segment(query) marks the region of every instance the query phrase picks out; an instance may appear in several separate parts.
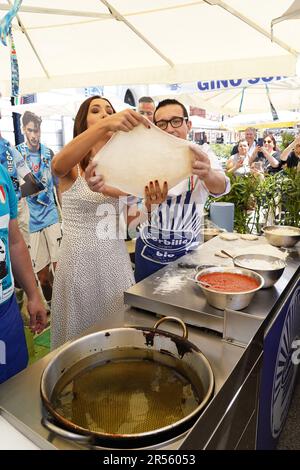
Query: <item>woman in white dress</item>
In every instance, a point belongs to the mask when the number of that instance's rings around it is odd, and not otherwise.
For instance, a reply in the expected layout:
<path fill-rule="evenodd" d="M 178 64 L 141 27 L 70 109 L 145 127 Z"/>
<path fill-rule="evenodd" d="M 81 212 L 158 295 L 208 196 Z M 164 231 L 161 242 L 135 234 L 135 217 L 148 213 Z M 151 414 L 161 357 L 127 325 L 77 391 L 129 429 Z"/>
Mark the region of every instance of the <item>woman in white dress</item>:
<path fill-rule="evenodd" d="M 85 169 L 92 158 L 117 130 L 129 131 L 142 122 L 145 126 L 149 127 L 148 121 L 141 115 L 130 109 L 117 113 L 109 101 L 99 96 L 93 96 L 83 102 L 76 116 L 74 126 L 74 139 L 68 144 L 53 158 L 52 167 L 53 173 L 60 178 L 60 186 L 62 197 L 63 235 L 53 288 L 51 315 L 51 347 L 55 348 L 78 335 L 91 326 L 97 324 L 101 327 L 101 320 L 124 310 L 123 294 L 134 282 L 131 264 L 124 240 L 118 239 L 119 205 L 119 196 L 124 195 L 119 190 L 105 186 L 104 181 L 100 194 L 90 191 L 85 179 Z"/>

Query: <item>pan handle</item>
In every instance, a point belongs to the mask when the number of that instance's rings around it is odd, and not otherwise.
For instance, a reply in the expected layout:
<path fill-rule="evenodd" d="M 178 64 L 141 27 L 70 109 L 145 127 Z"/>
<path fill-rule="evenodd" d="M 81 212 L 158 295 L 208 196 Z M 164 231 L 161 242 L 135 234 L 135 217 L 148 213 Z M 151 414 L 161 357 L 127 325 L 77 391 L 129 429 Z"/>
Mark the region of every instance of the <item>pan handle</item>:
<path fill-rule="evenodd" d="M 58 435 L 63 438 L 85 444 L 92 444 L 92 438 L 93 437 L 84 435 L 76 434 L 61 428 L 50 421 L 49 421 L 47 417 L 43 416 L 42 421 L 42 425 L 51 432 L 52 432 Z"/>
<path fill-rule="evenodd" d="M 184 322 L 180 319 L 176 317 L 171 316 L 167 316 L 159 319 L 155 324 L 153 328 L 155 329 L 162 323 L 166 321 L 174 321 L 178 323 L 179 323 L 182 328 L 183 332 L 183 339 L 187 339 L 188 337 L 188 333 L 187 328 Z"/>

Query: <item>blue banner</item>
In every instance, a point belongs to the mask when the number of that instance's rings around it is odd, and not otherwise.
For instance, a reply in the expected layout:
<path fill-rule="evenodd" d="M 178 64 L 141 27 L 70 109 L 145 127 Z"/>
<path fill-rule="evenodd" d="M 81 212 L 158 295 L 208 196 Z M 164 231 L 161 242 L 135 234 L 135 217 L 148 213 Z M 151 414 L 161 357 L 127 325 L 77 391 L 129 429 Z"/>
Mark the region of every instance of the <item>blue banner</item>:
<path fill-rule="evenodd" d="M 202 92 L 207 92 L 217 90 L 223 90 L 235 88 L 245 88 L 256 85 L 263 85 L 273 83 L 281 80 L 287 77 L 284 76 L 279 76 L 275 77 L 261 77 L 246 79 L 217 80 L 205 81 L 198 81 L 197 86 L 198 90 Z"/>

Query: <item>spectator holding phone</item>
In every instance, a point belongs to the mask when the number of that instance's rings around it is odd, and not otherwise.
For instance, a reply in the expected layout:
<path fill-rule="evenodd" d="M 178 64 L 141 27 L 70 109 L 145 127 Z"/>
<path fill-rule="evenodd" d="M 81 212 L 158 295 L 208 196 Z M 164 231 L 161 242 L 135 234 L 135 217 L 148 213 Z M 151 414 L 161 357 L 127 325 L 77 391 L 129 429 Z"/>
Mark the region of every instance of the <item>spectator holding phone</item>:
<path fill-rule="evenodd" d="M 236 176 L 242 176 L 250 173 L 249 159 L 248 155 L 248 151 L 249 147 L 246 139 L 241 139 L 238 143 L 238 152 L 230 157 L 227 162 L 226 166 L 226 170 L 227 174 L 233 173 Z"/>
<path fill-rule="evenodd" d="M 257 145 L 254 150 L 254 151 L 249 159 L 250 166 L 253 167 L 253 162 L 262 162 L 263 166 L 264 173 L 274 173 L 280 169 L 280 151 L 276 150 L 277 146 L 274 136 L 271 134 L 266 134 L 263 139 L 258 139 Z"/>

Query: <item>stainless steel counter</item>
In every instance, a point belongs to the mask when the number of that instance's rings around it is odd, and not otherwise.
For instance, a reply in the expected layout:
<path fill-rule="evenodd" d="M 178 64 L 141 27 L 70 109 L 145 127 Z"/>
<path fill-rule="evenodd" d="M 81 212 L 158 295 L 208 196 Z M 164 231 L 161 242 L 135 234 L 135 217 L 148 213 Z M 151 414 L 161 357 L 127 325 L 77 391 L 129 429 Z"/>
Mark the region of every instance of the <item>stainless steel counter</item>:
<path fill-rule="evenodd" d="M 191 430 L 172 441 L 161 443 L 154 448 L 171 449 L 214 449 L 255 448 L 255 441 L 258 411 L 258 398 L 262 363 L 264 334 L 269 320 L 275 316 L 280 304 L 287 295 L 299 272 L 299 248 L 294 248 L 290 253 L 287 266 L 282 277 L 275 287 L 258 292 L 245 312 L 227 312 L 238 316 L 243 325 L 250 319 L 256 319 L 257 323 L 252 324 L 251 340 L 240 346 L 230 343 L 230 338 L 222 339 L 224 332 L 224 313 L 207 305 L 200 289 L 192 284 L 186 279 L 192 270 L 178 269 L 177 263 L 164 269 L 130 289 L 126 295 L 127 301 L 143 308 L 143 310 L 131 307 L 102 323 L 100 329 L 108 329 L 128 325 L 151 326 L 157 321 L 156 314 L 178 316 L 188 323 L 196 326 L 189 326 L 189 340 L 198 346 L 207 357 L 213 369 L 215 380 L 215 389 L 213 398 Z M 0 405 L 31 430 L 59 449 L 79 449 L 79 445 L 58 437 L 46 429 L 41 423 L 43 409 L 41 401 L 39 387 L 41 375 L 45 367 L 54 355 L 56 350 L 0 386 Z M 203 245 L 195 252 L 179 260 L 199 264 L 214 264 L 231 265 L 232 261 L 227 259 L 216 259 L 214 252 L 227 244 L 216 238 Z M 164 329 L 181 335 L 178 326 L 172 323 L 166 323 Z M 256 242 L 239 241 L 240 246 L 252 245 Z M 248 326 L 242 326 L 237 329 L 247 330 Z M 97 331 L 97 326 L 87 332 Z M 260 245 L 264 240 L 258 240 Z"/>
<path fill-rule="evenodd" d="M 171 264 L 150 276 L 143 281 L 130 288 L 125 294 L 125 300 L 127 304 L 163 315 L 169 315 L 170 310 L 188 324 L 211 329 L 223 333 L 224 329 L 224 312 L 210 306 L 200 288 L 187 278 L 193 274 L 193 269 L 182 268 L 178 267 L 178 263 Z M 289 250 L 289 254 L 287 258 L 287 265 L 282 276 L 272 288 L 264 289 L 257 292 L 249 306 L 241 311 L 251 316 L 260 317 L 262 321 L 276 305 L 281 295 L 291 281 L 299 266 L 300 260 L 300 246 Z M 216 237 L 201 245 L 198 249 L 178 260 L 183 263 L 199 264 L 210 264 L 224 266 L 233 266 L 233 261 L 229 258 L 225 259 L 215 256 L 216 252 L 226 248 L 228 251 L 265 244 L 270 246 L 264 237 L 260 237 L 257 241 L 238 240 L 232 241 L 225 241 Z"/>
<path fill-rule="evenodd" d="M 57 449 L 73 449 L 80 447 L 75 444 L 55 436 L 47 431 L 41 423 L 42 413 L 42 405 L 40 395 L 39 387 L 41 375 L 45 367 L 56 352 L 52 352 L 42 359 L 5 383 L 0 386 L 0 406 L 9 412 L 26 425 L 33 431 L 52 443 Z M 215 335 L 211 335 L 200 332 L 195 328 L 189 327 L 189 340 L 197 345 L 208 358 L 214 371 L 215 381 L 215 388 L 214 397 L 216 397 L 226 381 L 235 368 L 238 362 L 244 353 L 244 349 L 240 347 L 222 342 L 219 337 Z M 157 319 L 154 314 L 150 314 L 132 309 L 127 309 L 124 313 L 122 312 L 112 320 L 107 321 L 107 328 L 129 325 L 152 326 Z M 167 443 L 161 445 L 167 449 L 178 449 L 183 443 L 186 438 L 186 435 Z M 181 335 L 180 329 L 174 323 L 165 323 L 165 329 Z M 89 332 L 97 330 L 97 328 L 93 328 Z"/>

